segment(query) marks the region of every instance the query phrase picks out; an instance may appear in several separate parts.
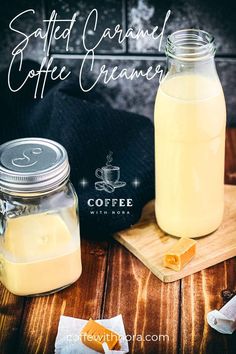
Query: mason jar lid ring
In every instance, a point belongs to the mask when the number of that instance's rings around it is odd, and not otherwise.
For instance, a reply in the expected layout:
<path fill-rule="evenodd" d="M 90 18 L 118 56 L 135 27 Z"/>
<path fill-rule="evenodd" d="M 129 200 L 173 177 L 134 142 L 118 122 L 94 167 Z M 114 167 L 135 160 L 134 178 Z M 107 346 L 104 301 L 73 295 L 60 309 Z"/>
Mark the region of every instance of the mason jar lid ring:
<path fill-rule="evenodd" d="M 43 138 L 35 138 L 33 137 L 13 140 L 3 144 L 0 147 L 0 189 L 12 192 L 26 192 L 28 193 L 43 192 L 52 190 L 69 177 L 70 169 L 67 152 L 64 147 L 60 144 L 52 140 Z"/>

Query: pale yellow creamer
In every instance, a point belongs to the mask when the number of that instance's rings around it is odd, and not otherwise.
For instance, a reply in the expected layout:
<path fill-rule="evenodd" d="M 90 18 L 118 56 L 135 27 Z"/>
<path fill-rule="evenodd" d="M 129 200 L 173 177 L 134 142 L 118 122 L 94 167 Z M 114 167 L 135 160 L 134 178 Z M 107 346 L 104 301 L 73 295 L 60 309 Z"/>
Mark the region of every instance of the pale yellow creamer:
<path fill-rule="evenodd" d="M 161 229 L 170 234 L 181 237 L 197 237 L 209 234 L 218 228 L 222 220 L 224 205 L 224 169 L 225 135 L 226 113 L 224 97 L 221 85 L 217 77 L 210 77 L 199 74 L 188 73 L 167 76 L 160 85 L 156 98 L 155 109 L 155 144 L 156 186 L 156 218 Z"/>
<path fill-rule="evenodd" d="M 4 237 L 4 254 L 0 255 L 0 281 L 5 285 L 8 290 L 17 295 L 41 294 L 50 291 L 54 289 L 58 289 L 75 281 L 79 278 L 82 270 L 81 266 L 80 247 L 78 238 L 73 239 L 72 233 L 59 214 L 44 214 L 34 214 L 27 216 L 19 217 L 7 220 L 6 231 Z"/>

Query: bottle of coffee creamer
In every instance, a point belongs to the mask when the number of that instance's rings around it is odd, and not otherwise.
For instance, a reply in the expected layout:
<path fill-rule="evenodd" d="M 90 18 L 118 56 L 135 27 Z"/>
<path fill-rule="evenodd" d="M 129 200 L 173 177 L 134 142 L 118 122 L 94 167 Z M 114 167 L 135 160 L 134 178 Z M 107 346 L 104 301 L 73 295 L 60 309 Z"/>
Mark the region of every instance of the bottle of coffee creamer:
<path fill-rule="evenodd" d="M 180 237 L 198 237 L 209 234 L 218 228 L 222 220 L 224 205 L 224 166 L 226 111 L 223 90 L 216 71 L 214 59 L 215 49 L 214 38 L 205 31 L 191 29 L 178 31 L 170 35 L 167 40 L 166 50 L 168 69 L 158 89 L 155 105 L 155 153 L 156 175 L 156 201 L 155 208 L 157 221 L 161 229 L 172 235 Z"/>

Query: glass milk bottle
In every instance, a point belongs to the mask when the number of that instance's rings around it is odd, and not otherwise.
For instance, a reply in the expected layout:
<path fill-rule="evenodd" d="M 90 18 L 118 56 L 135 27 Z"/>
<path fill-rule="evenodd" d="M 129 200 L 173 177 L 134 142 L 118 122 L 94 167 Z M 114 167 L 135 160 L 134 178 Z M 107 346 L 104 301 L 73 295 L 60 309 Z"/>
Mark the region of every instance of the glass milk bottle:
<path fill-rule="evenodd" d="M 223 91 L 216 71 L 214 59 L 215 49 L 214 38 L 205 31 L 190 29 L 178 31 L 170 35 L 167 40 L 166 50 L 168 70 L 158 89 L 155 105 L 155 144 L 156 186 L 156 200 L 155 209 L 157 221 L 161 229 L 172 235 L 180 237 L 198 237 L 209 234 L 217 229 L 222 221 L 224 206 L 224 166 L 226 111 Z"/>

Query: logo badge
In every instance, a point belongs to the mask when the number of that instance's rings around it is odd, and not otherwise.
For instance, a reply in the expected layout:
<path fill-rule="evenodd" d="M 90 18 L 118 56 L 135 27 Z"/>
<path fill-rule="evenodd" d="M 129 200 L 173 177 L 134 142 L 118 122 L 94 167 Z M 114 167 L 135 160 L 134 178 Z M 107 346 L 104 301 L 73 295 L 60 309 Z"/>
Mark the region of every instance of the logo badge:
<path fill-rule="evenodd" d="M 106 165 L 102 167 L 95 170 L 95 175 L 100 181 L 95 182 L 95 189 L 101 191 L 105 191 L 108 193 L 112 193 L 116 190 L 115 189 L 124 187 L 127 183 L 123 181 L 120 181 L 120 167 L 113 165 L 112 166 L 113 156 L 112 158 L 113 153 L 111 150 L 108 155 L 106 157 Z"/>

